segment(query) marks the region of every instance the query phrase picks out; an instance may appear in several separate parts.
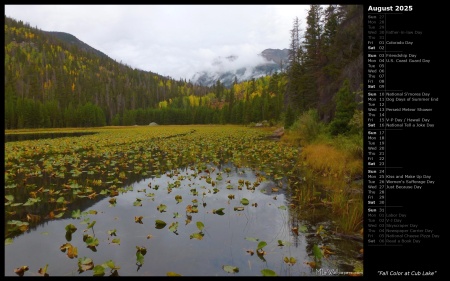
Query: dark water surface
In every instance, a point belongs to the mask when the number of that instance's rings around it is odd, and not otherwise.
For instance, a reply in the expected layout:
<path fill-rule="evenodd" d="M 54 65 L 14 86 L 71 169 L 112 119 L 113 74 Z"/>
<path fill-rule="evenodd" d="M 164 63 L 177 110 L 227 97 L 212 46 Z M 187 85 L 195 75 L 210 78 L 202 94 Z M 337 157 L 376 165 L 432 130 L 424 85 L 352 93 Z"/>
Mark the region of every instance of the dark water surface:
<path fill-rule="evenodd" d="M 314 261 L 313 246 L 326 244 L 336 253 L 320 260 L 319 268 L 323 270 L 350 271 L 354 269 L 355 257 L 363 243 L 335 238 L 326 240 L 314 234 L 319 225 L 327 226 L 333 223 L 318 215 L 311 221 L 299 221 L 294 219 L 296 210 L 290 208 L 287 195 L 281 186 L 277 192 L 271 191 L 277 184 L 272 180 L 263 181 L 252 191 L 241 181 L 256 182 L 257 172 L 228 165 L 228 171 L 224 172 L 224 166 L 210 169 L 209 173 L 185 168 L 166 173 L 159 177 L 148 178 L 129 185 L 126 192 L 119 194 L 114 205 L 110 201 L 111 197 L 97 197 L 98 201 L 86 199 L 92 204 L 85 208 L 80 218 L 69 218 L 47 221 L 14 238 L 13 243 L 5 246 L 5 276 L 17 276 L 13 270 L 26 264 L 29 268 L 25 276 L 38 275 L 38 270 L 48 264 L 47 273 L 51 276 L 93 276 L 93 270 L 78 272 L 78 259 L 91 258 L 95 266 L 111 261 L 118 267 L 117 272 L 119 276 L 166 276 L 169 271 L 185 276 L 261 276 L 262 269 L 270 269 L 280 276 L 301 276 L 319 275 L 307 262 Z M 66 243 L 71 243 L 78 251 L 77 257 L 71 258 L 59 248 Z M 93 250 L 82 240 L 85 233 L 94 237 L 100 242 Z M 144 247 L 147 251 L 141 264 L 137 261 L 137 247 Z M 65 227 L 71 223 L 78 229 L 70 236 L 66 235 Z M 256 249 L 261 241 L 268 243 L 262 249 L 265 253 L 259 256 Z M 162 220 L 168 224 L 162 229 L 155 228 L 155 220 Z M 224 270 L 224 266 L 238 267 L 238 272 L 230 273 Z M 284 261 L 284 257 L 295 258 L 295 263 L 289 264 Z M 304 229 L 297 234 L 292 231 L 293 225 Z M 175 232 L 169 229 L 171 223 L 179 223 Z M 189 212 L 189 205 L 198 209 L 197 213 Z M 196 234 L 203 234 L 201 241 L 192 236 Z M 245 205 L 240 201 L 245 197 L 250 204 Z M 111 270 L 107 268 L 104 276 L 111 275 Z M 166 206 L 165 212 L 160 212 L 162 203 Z M 176 200 L 176 195 L 182 196 L 181 203 Z M 219 215 L 216 211 L 223 208 L 223 214 Z M 107 231 L 114 231 L 117 236 L 112 236 Z M 112 239 L 120 239 L 120 243 L 113 243 Z M 196 222 L 205 226 L 201 230 Z M 87 228 L 94 220 L 95 226 Z M 241 212 L 234 208 L 244 207 Z M 136 221 L 140 216 L 142 224 Z M 206 182 L 211 177 L 211 183 Z M 284 246 L 279 245 L 279 239 Z"/>
<path fill-rule="evenodd" d="M 23 141 L 28 140 L 47 139 L 51 139 L 65 137 L 74 137 L 88 135 L 97 134 L 94 132 L 73 132 L 69 133 L 44 133 L 22 134 L 5 134 L 5 142 Z"/>

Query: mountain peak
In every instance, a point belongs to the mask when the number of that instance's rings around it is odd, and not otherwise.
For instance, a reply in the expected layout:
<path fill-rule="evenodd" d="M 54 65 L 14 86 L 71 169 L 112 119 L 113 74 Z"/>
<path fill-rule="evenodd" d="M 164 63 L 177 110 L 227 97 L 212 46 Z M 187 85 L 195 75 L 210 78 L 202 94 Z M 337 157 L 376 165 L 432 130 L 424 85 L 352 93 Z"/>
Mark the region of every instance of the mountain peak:
<path fill-rule="evenodd" d="M 255 56 L 260 58 L 251 62 L 250 61 L 235 55 L 230 55 L 226 57 L 218 57 L 213 60 L 211 64 L 212 67 L 208 70 L 204 70 L 196 73 L 191 80 L 194 83 L 204 86 L 212 86 L 219 80 L 225 87 L 230 87 L 234 81 L 236 77 L 239 82 L 272 74 L 275 72 L 279 72 L 283 71 L 282 67 L 286 64 L 289 53 L 288 49 L 266 49 Z"/>

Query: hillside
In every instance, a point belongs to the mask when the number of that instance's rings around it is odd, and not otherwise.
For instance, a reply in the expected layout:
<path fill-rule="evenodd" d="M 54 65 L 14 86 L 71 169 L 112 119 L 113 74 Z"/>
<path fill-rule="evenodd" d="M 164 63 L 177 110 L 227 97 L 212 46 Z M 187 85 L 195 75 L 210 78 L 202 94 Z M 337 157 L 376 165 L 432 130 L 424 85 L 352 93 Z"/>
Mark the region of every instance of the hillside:
<path fill-rule="evenodd" d="M 286 50 L 271 49 L 263 50 L 255 65 L 239 65 L 240 58 L 231 54 L 224 58 L 218 58 L 211 63 L 219 68 L 228 64 L 233 67 L 217 72 L 206 71 L 189 80 L 176 80 L 152 72 L 135 69 L 114 60 L 68 33 L 43 31 L 26 23 L 5 17 L 5 129 L 32 128 L 78 127 L 114 125 L 144 125 L 153 122 L 160 124 L 245 124 L 267 120 L 273 123 L 284 123 L 287 127 L 300 115 L 312 108 L 318 111 L 320 120 L 327 122 L 333 121 L 336 106 L 335 96 L 348 79 L 348 91 L 355 92 L 360 91 L 363 83 L 363 17 L 362 6 L 331 5 L 323 12 L 321 5 L 311 5 L 308 17 L 308 26 L 301 38 L 294 40 Z"/>

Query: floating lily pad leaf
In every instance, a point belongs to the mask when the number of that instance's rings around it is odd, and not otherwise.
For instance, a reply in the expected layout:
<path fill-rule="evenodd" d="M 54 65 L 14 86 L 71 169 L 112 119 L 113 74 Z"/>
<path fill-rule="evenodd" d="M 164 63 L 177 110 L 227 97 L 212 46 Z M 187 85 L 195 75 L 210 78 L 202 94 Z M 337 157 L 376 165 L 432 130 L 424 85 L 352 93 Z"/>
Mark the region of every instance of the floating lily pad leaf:
<path fill-rule="evenodd" d="M 61 218 L 64 214 L 64 212 L 60 212 L 62 213 L 59 213 L 53 216 L 53 218 Z"/>
<path fill-rule="evenodd" d="M 98 213 L 98 211 L 94 210 L 90 210 L 89 209 L 88 214 L 94 214 L 94 215 Z"/>
<path fill-rule="evenodd" d="M 140 217 L 135 216 L 135 221 L 136 223 L 143 224 L 142 220 L 143 218 L 143 216 L 138 216 Z"/>
<path fill-rule="evenodd" d="M 249 241 L 258 242 L 259 240 L 259 238 L 249 237 L 244 238 Z"/>
<path fill-rule="evenodd" d="M 40 198 L 28 198 L 28 199 L 24 204 L 23 202 L 23 206 L 31 206 L 35 204 L 36 203 L 41 201 Z M 16 204 L 11 204 L 11 206 L 13 206 Z"/>
<path fill-rule="evenodd" d="M 235 273 L 239 272 L 239 268 L 234 266 L 227 265 L 223 265 L 225 266 L 222 266 L 223 270 L 229 273 Z"/>
<path fill-rule="evenodd" d="M 298 230 L 303 233 L 306 233 L 308 230 L 306 226 L 304 225 L 303 225 L 299 227 Z"/>
<path fill-rule="evenodd" d="M 187 213 L 198 213 L 198 208 L 197 206 L 187 205 L 186 210 Z"/>
<path fill-rule="evenodd" d="M 198 232 L 200 233 L 194 233 L 190 235 L 190 239 L 194 239 L 193 238 L 198 240 L 202 240 L 204 235 L 202 232 Z"/>
<path fill-rule="evenodd" d="M 73 233 L 78 229 L 72 224 L 68 224 L 65 228 L 66 232 Z"/>
<path fill-rule="evenodd" d="M 17 275 L 22 276 L 23 276 L 25 272 L 29 270 L 29 267 L 27 266 L 22 266 L 18 268 L 13 269 L 15 270 L 14 271 Z"/>
<path fill-rule="evenodd" d="M 120 267 L 115 265 L 115 263 L 111 260 L 108 261 L 103 264 L 103 265 L 105 268 L 108 267 L 113 270 L 120 269 Z"/>
<path fill-rule="evenodd" d="M 5 189 L 12 189 L 17 187 L 17 184 L 13 184 L 5 186 Z"/>
<path fill-rule="evenodd" d="M 90 218 L 88 217 L 86 218 L 81 222 L 79 223 L 82 224 L 88 224 L 90 222 Z"/>
<path fill-rule="evenodd" d="M 182 276 L 182 275 L 175 272 L 168 272 L 167 271 L 166 276 Z"/>
<path fill-rule="evenodd" d="M 280 240 L 278 240 L 278 246 L 284 246 L 284 241 Z"/>
<path fill-rule="evenodd" d="M 44 268 L 40 268 L 38 271 L 39 274 L 43 276 L 47 277 L 50 275 L 47 273 L 48 265 L 47 263 L 46 266 Z"/>
<path fill-rule="evenodd" d="M 12 244 L 13 243 L 13 239 L 11 238 L 6 238 L 5 241 L 5 246 L 8 245 Z"/>
<path fill-rule="evenodd" d="M 155 222 L 155 226 L 157 229 L 161 229 L 165 227 L 166 226 L 166 222 L 165 222 L 161 220 L 156 220 Z"/>
<path fill-rule="evenodd" d="M 142 206 L 141 199 L 137 198 L 136 199 L 136 200 L 133 204 L 133 206 Z"/>
<path fill-rule="evenodd" d="M 111 205 L 109 206 L 115 206 L 117 202 L 115 197 L 112 198 L 108 200 L 110 201 L 108 201 Z"/>
<path fill-rule="evenodd" d="M 286 206 L 282 205 L 277 208 L 281 210 L 285 210 L 288 208 Z"/>
<path fill-rule="evenodd" d="M 313 252 L 315 259 L 320 261 L 323 256 L 322 252 L 319 247 L 315 244 L 313 247 Z"/>
<path fill-rule="evenodd" d="M 307 261 L 303 263 L 306 264 L 310 266 L 310 267 L 314 269 L 317 268 L 318 264 L 316 262 L 312 261 L 312 262 Z"/>
<path fill-rule="evenodd" d="M 14 196 L 12 195 L 5 195 L 5 199 L 8 201 L 14 201 Z"/>
<path fill-rule="evenodd" d="M 80 209 L 76 209 L 78 210 L 73 210 L 71 215 L 73 216 L 71 217 L 77 219 L 81 217 L 81 213 Z"/>
<path fill-rule="evenodd" d="M 178 213 L 178 212 L 174 212 L 173 214 L 173 218 L 177 218 L 182 216 Z"/>
<path fill-rule="evenodd" d="M 167 206 L 163 204 L 159 204 L 161 205 L 157 206 L 157 210 L 161 212 L 161 213 L 166 211 Z"/>
<path fill-rule="evenodd" d="M 198 221 L 196 224 L 198 229 L 201 231 L 204 229 L 204 224 L 202 222 Z"/>
<path fill-rule="evenodd" d="M 93 259 L 84 257 L 85 258 L 79 258 L 78 261 L 78 272 L 80 273 L 88 270 L 92 270 L 94 267 Z"/>
<path fill-rule="evenodd" d="M 221 209 L 213 210 L 213 214 L 221 215 L 225 215 L 224 214 L 223 210 L 226 208 L 219 208 Z"/>
<path fill-rule="evenodd" d="M 144 255 L 139 251 L 137 251 L 136 254 L 136 260 L 137 264 L 142 265 L 144 264 Z"/>
<path fill-rule="evenodd" d="M 213 190 L 213 194 L 215 194 L 220 191 L 218 188 L 214 188 Z"/>
<path fill-rule="evenodd" d="M 244 207 L 234 207 L 234 211 L 243 211 L 244 209 Z"/>
<path fill-rule="evenodd" d="M 86 246 L 90 248 L 95 247 L 99 245 L 99 241 L 98 238 L 93 237 L 89 235 L 84 239 L 84 242 L 88 245 Z"/>
<path fill-rule="evenodd" d="M 222 175 L 218 175 L 216 178 L 217 181 L 221 181 L 223 179 Z"/>
<path fill-rule="evenodd" d="M 93 222 L 92 220 L 92 222 L 88 224 L 87 229 L 92 228 L 93 228 L 93 227 L 96 223 L 95 219 Z"/>
<path fill-rule="evenodd" d="M 182 196 L 181 195 L 177 195 L 176 194 L 175 199 L 177 202 L 177 204 L 182 202 Z"/>
<path fill-rule="evenodd" d="M 169 225 L 169 230 L 175 233 L 177 230 L 178 226 L 178 222 L 172 222 L 170 226 Z"/>
<path fill-rule="evenodd" d="M 257 250 L 263 249 L 262 248 L 266 246 L 267 246 L 267 243 L 265 241 L 261 241 L 258 243 Z"/>
<path fill-rule="evenodd" d="M 64 243 L 60 248 L 60 249 L 62 252 L 66 252 L 67 250 L 67 256 L 72 259 L 72 258 L 77 257 L 78 253 L 78 251 L 77 247 L 72 246 L 70 243 Z"/>
<path fill-rule="evenodd" d="M 105 267 L 104 269 L 103 265 L 98 265 L 93 268 L 93 276 L 104 276 L 105 272 Z"/>
<path fill-rule="evenodd" d="M 148 250 L 144 247 L 136 246 L 137 252 L 139 252 L 143 255 L 146 255 L 147 251 Z"/>
<path fill-rule="evenodd" d="M 242 198 L 240 202 L 242 203 L 240 204 L 247 205 L 249 204 L 249 200 L 246 198 Z"/>
<path fill-rule="evenodd" d="M 289 259 L 289 263 L 292 265 L 296 263 L 296 259 L 294 257 L 290 257 Z"/>
<path fill-rule="evenodd" d="M 227 185 L 226 188 L 229 189 L 233 189 L 233 186 L 231 185 Z"/>
<path fill-rule="evenodd" d="M 120 244 L 120 238 L 114 238 L 116 239 L 112 239 L 112 243 L 117 244 L 121 245 Z"/>
<path fill-rule="evenodd" d="M 264 255 L 268 254 L 264 251 L 260 249 L 261 250 L 257 250 L 257 253 L 256 251 L 258 258 L 260 258 L 263 262 L 267 262 L 266 261 L 264 257 Z"/>
<path fill-rule="evenodd" d="M 23 203 L 12 203 L 11 206 L 14 206 L 12 207 L 23 205 Z"/>
<path fill-rule="evenodd" d="M 268 269 L 263 269 L 262 271 L 261 269 L 261 274 L 264 276 L 277 276 L 277 273 L 276 275 L 275 271 Z"/>

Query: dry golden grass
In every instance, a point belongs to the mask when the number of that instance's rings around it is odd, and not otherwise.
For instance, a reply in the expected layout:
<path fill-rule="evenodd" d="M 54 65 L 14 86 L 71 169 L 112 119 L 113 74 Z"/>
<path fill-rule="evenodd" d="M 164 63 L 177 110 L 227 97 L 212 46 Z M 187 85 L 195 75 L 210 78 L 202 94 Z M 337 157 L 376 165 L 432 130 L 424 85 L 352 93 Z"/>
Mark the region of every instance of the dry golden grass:
<path fill-rule="evenodd" d="M 351 233 L 361 228 L 363 217 L 363 208 L 362 193 L 353 194 L 350 190 L 351 188 L 350 184 L 351 180 L 357 177 L 361 177 L 363 173 L 363 162 L 361 158 L 357 156 L 349 150 L 340 149 L 331 145 L 323 143 L 317 143 L 305 146 L 302 150 L 302 154 L 301 159 L 305 165 L 321 176 L 321 182 L 328 188 L 327 196 L 332 208 L 334 214 L 338 215 L 339 219 L 337 220 L 339 232 Z"/>
<path fill-rule="evenodd" d="M 303 148 L 302 153 L 302 158 L 306 165 L 316 171 L 321 173 L 325 176 L 330 175 L 336 177 L 341 177 L 346 176 L 351 178 L 357 175 L 362 175 L 363 169 L 363 163 L 361 159 L 356 158 L 350 153 L 336 148 L 326 144 L 311 144 Z"/>

